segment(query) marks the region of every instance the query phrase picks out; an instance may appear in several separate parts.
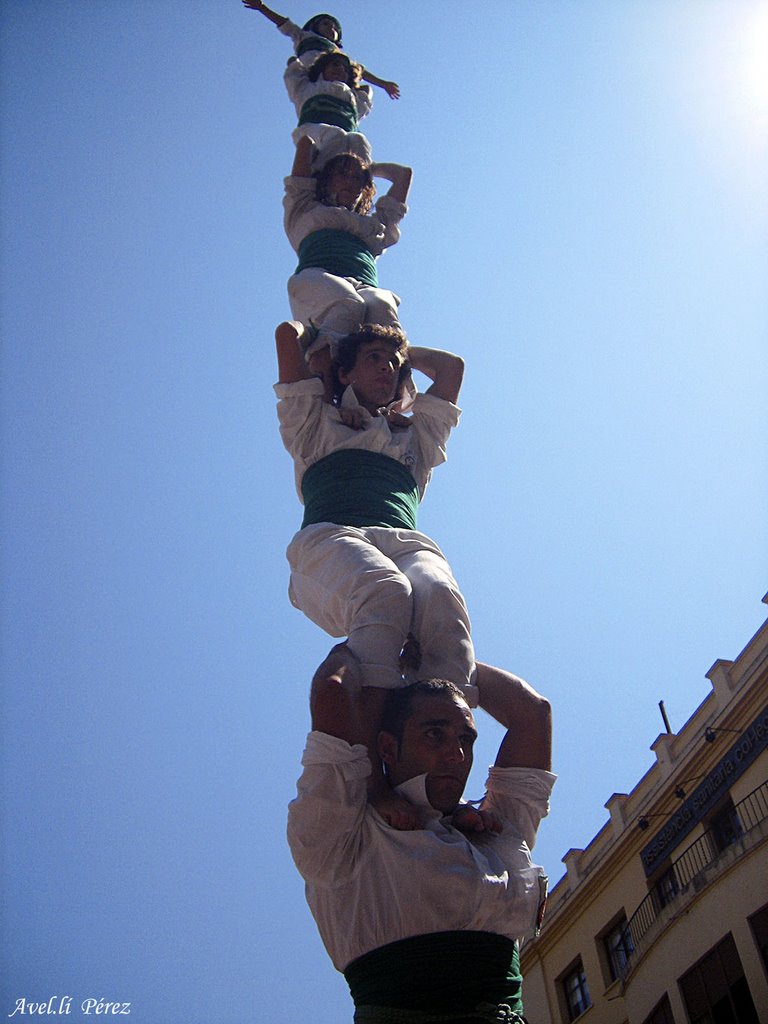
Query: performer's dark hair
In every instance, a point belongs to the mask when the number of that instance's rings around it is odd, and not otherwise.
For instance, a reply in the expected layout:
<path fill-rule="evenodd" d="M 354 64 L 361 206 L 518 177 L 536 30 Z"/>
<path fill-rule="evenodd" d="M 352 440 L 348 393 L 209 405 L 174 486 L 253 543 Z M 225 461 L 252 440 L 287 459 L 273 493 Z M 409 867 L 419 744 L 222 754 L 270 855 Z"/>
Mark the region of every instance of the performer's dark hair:
<path fill-rule="evenodd" d="M 354 168 L 363 172 L 364 182 L 360 197 L 356 206 L 354 212 L 364 215 L 368 213 L 371 207 L 375 193 L 375 188 L 369 167 L 356 154 L 342 153 L 330 159 L 315 175 L 317 182 L 316 190 L 317 200 L 327 204 L 331 199 L 328 193 L 329 180 L 334 171 L 338 170 L 342 172 L 348 171 Z"/>
<path fill-rule="evenodd" d="M 357 331 L 343 337 L 338 344 L 337 355 L 333 364 L 334 384 L 333 404 L 338 405 L 346 387 L 338 378 L 339 369 L 348 375 L 355 366 L 360 347 L 365 344 L 373 342 L 383 342 L 402 354 L 405 359 L 407 352 L 407 339 L 403 331 L 395 327 L 372 324 L 365 324 Z M 410 365 L 406 358 L 401 367 L 398 384 L 402 383 L 410 373 Z"/>
<path fill-rule="evenodd" d="M 430 697 L 460 698 L 462 702 L 466 700 L 460 688 L 450 681 L 442 679 L 428 679 L 415 682 L 404 687 L 390 690 L 385 700 L 381 720 L 381 730 L 394 735 L 399 744 L 402 740 L 405 723 L 411 715 L 414 700 L 421 696 Z"/>
<path fill-rule="evenodd" d="M 347 69 L 347 85 L 351 88 L 359 88 L 363 69 L 362 65 L 352 60 L 345 54 L 339 51 L 331 51 L 320 54 L 308 69 L 308 79 L 312 82 L 316 82 L 322 75 L 328 64 L 337 61 L 344 63 Z"/>

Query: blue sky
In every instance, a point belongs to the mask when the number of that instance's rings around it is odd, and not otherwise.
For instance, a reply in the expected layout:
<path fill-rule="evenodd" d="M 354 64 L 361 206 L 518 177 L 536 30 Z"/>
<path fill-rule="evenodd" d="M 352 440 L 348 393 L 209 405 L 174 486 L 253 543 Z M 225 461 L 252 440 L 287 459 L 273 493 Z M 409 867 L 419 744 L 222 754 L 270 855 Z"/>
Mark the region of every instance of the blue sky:
<path fill-rule="evenodd" d="M 269 23 L 234 0 L 6 0 L 0 9 L 0 178 L 2 377 L 2 742 L 5 905 L 0 1010 L 69 993 L 77 1021 L 85 998 L 130 1001 L 135 1024 L 222 1024 L 293 1021 L 311 1005 L 316 1024 L 352 1019 L 348 994 L 317 939 L 283 835 L 308 721 L 307 682 L 330 642 L 288 604 L 284 550 L 300 519 L 290 464 L 275 428 L 273 326 L 288 315 L 285 285 L 295 261 L 281 227 L 282 176 L 290 169 L 293 114 L 280 81 L 290 45 Z M 662 728 L 659 699 L 678 730 L 709 691 L 704 674 L 716 658 L 734 658 L 765 617 L 768 473 L 766 468 L 768 147 L 768 4 L 736 0 L 585 0 L 359 4 L 336 3 L 348 52 L 402 87 L 399 103 L 378 92 L 366 127 L 376 158 L 412 164 L 416 172 L 401 242 L 381 258 L 380 280 L 402 296 L 401 319 L 413 342 L 459 351 L 467 362 L 462 421 L 422 506 L 420 524 L 445 549 L 468 600 L 479 657 L 521 673 L 553 700 L 558 786 L 535 853 L 556 880 L 566 850 L 585 845 L 606 820 L 610 793 L 629 790 L 654 760 L 648 748 Z M 478 792 L 501 733 L 486 720 L 471 786 Z M 303 23 L 315 8 L 278 8 Z"/>

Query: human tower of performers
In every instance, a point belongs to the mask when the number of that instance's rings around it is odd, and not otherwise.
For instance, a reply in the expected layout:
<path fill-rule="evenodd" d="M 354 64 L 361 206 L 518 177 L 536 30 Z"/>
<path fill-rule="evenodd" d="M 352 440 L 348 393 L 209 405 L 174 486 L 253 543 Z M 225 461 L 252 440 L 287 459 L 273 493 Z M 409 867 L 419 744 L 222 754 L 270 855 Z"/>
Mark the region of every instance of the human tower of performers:
<path fill-rule="evenodd" d="M 464 371 L 463 359 L 444 350 L 409 345 L 398 319 L 399 298 L 378 283 L 377 257 L 398 241 L 413 172 L 401 164 L 373 162 L 370 143 L 357 127 L 372 107 L 372 85 L 399 99 L 398 84 L 377 77 L 341 51 L 341 23 L 331 14 L 316 15 L 302 29 L 258 0 L 242 0 L 277 26 L 295 46 L 283 78 L 299 119 L 291 174 L 285 179 L 284 226 L 299 263 L 287 284 L 292 319 L 277 327 L 278 413 L 282 440 L 294 461 L 296 486 L 305 514 L 288 548 L 291 602 L 330 635 L 344 638 L 315 673 L 311 694 L 312 723 L 296 798 L 289 811 L 289 840 L 296 865 L 306 880 L 308 901 L 331 959 L 350 984 L 357 1024 L 517 1020 L 522 1012 L 519 943 L 536 930 L 543 908 L 547 879 L 529 855 L 555 779 L 550 770 L 551 724 L 549 703 L 518 677 L 475 661 L 466 604 L 441 548 L 417 529 L 417 509 L 461 412 L 456 405 Z M 479 705 L 508 729 L 479 807 L 461 801 L 477 732 L 471 709 Z M 416 393 L 412 369 L 432 381 L 425 393 Z M 376 179 L 390 186 L 374 203 Z"/>

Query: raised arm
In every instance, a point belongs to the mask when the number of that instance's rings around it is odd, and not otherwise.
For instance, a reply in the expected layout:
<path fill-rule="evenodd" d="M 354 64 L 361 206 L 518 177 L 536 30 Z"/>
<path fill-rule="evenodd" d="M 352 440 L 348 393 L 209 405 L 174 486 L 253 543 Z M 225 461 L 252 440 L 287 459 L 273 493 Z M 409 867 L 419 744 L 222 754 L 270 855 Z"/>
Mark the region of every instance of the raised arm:
<path fill-rule="evenodd" d="M 538 693 L 526 682 L 509 672 L 477 662 L 477 681 L 480 707 L 507 728 L 507 732 L 500 746 L 495 764 L 499 767 L 526 767 L 551 770 L 552 729 L 551 708 L 548 700 Z"/>
<path fill-rule="evenodd" d="M 362 77 L 364 81 L 381 88 L 386 92 L 391 99 L 400 99 L 400 90 L 398 84 L 392 81 L 382 79 L 375 75 L 367 69 L 363 67 Z"/>
<path fill-rule="evenodd" d="M 249 9 L 258 11 L 274 24 L 279 27 L 288 20 L 286 16 L 281 15 L 272 10 L 259 0 L 242 0 L 245 7 Z"/>
<path fill-rule="evenodd" d="M 367 795 L 367 762 L 360 751 L 346 751 L 327 737 L 335 737 L 353 746 L 351 726 L 357 688 L 356 665 L 342 644 L 333 649 L 314 675 L 311 691 L 312 733 L 307 742 L 307 751 L 313 754 L 304 767 L 297 786 L 297 796 L 288 807 L 288 840 L 296 865 L 304 878 L 326 885 L 341 885 L 356 868 Z"/>
<path fill-rule="evenodd" d="M 277 354 L 279 383 L 289 384 L 313 377 L 313 373 L 306 363 L 301 341 L 304 331 L 303 327 L 298 321 L 287 321 L 278 326 L 275 333 Z"/>
<path fill-rule="evenodd" d="M 374 178 L 382 178 L 392 183 L 387 195 L 402 203 L 406 202 L 412 178 L 412 168 L 394 163 L 371 163 L 370 172 Z"/>
<path fill-rule="evenodd" d="M 291 171 L 291 175 L 295 177 L 310 177 L 312 173 L 312 161 L 315 145 L 312 139 L 308 136 L 304 135 L 297 142 Z"/>
<path fill-rule="evenodd" d="M 310 694 L 311 728 L 345 741 L 351 745 L 362 744 L 368 748 L 371 765 L 371 774 L 368 780 L 368 798 L 382 817 L 393 827 L 402 830 L 412 830 L 421 827 L 420 813 L 403 798 L 393 792 L 383 774 L 382 763 L 377 751 L 382 711 L 388 691 L 377 687 L 363 686 L 360 665 L 344 643 L 333 648 L 313 677 Z"/>
<path fill-rule="evenodd" d="M 408 357 L 411 367 L 419 371 L 433 381 L 432 385 L 428 388 L 427 393 L 455 404 L 457 401 L 463 379 L 464 363 L 462 358 L 446 351 L 414 346 L 408 346 Z"/>
<path fill-rule="evenodd" d="M 310 705 L 312 729 L 334 736 L 351 744 L 360 741 L 361 728 L 360 713 L 361 696 L 360 669 L 357 660 L 349 651 L 345 644 L 338 644 L 332 649 L 313 677 L 310 693 Z"/>

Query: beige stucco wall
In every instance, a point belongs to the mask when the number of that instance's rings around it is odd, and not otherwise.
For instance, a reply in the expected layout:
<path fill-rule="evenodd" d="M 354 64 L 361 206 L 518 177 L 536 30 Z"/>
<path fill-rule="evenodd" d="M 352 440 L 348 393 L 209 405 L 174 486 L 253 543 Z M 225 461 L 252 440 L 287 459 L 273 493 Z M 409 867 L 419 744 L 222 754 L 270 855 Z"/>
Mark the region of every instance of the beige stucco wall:
<path fill-rule="evenodd" d="M 733 934 L 760 1019 L 768 1020 L 768 979 L 758 959 L 747 918 L 768 902 L 768 823 L 763 823 L 761 836 L 752 836 L 753 846 L 745 853 L 737 843 L 725 856 L 733 862 L 719 868 L 701 893 L 684 893 L 662 912 L 650 935 L 653 941 L 649 949 L 640 948 L 626 986 L 610 981 L 602 954 L 601 934 L 622 908 L 629 919 L 649 890 L 636 852 L 613 873 L 609 883 L 598 886 L 596 880 L 585 879 L 574 901 L 563 904 L 554 927 L 523 953 L 525 1014 L 537 1024 L 557 1024 L 565 1018 L 556 980 L 581 956 L 593 1005 L 580 1019 L 591 1024 L 623 1024 L 627 1019 L 635 1024 L 643 1021 L 666 991 L 669 996 L 676 1021 L 687 1020 L 678 991 L 677 980 L 729 932 Z M 744 773 L 736 803 L 768 778 L 768 750 Z"/>
<path fill-rule="evenodd" d="M 747 853 L 735 859 L 729 870 L 722 874 L 695 899 L 684 904 L 681 912 L 675 915 L 630 976 L 624 995 L 630 1020 L 643 1021 L 665 991 L 669 996 L 675 1019 L 682 1022 L 687 1019 L 678 988 L 678 979 L 724 938 L 729 932 L 733 935 L 760 1020 L 768 1020 L 768 981 L 759 960 L 747 918 L 768 902 L 768 872 L 766 868 L 767 839 Z"/>
<path fill-rule="evenodd" d="M 536 1024 L 560 1024 L 567 1019 L 558 980 L 580 956 L 586 973 L 592 1005 L 579 1019 L 587 1024 L 641 1024 L 666 992 L 678 1024 L 687 1020 L 678 989 L 678 979 L 730 932 L 733 936 L 760 1019 L 768 1021 L 768 978 L 758 955 L 747 919 L 768 903 L 768 820 L 745 839 L 726 850 L 706 877 L 706 885 L 697 893 L 692 885 L 661 912 L 632 960 L 632 969 L 626 981 L 610 981 L 600 936 L 623 908 L 628 920 L 649 892 L 640 852 L 653 836 L 653 829 L 643 834 L 637 828 L 638 815 L 673 813 L 675 784 L 683 780 L 690 795 L 697 783 L 686 781 L 713 771 L 736 739 L 727 729 L 746 729 L 765 706 L 768 695 L 768 623 L 753 638 L 735 662 L 718 661 L 710 672 L 714 692 L 696 711 L 679 736 L 663 734 L 653 745 L 658 761 L 629 795 L 615 794 L 607 803 L 612 818 L 584 851 L 572 850 L 564 857 L 569 872 L 556 888 L 541 937 L 522 951 L 526 1015 Z M 729 786 L 732 802 L 739 802 L 768 779 L 768 749 Z M 674 861 L 707 829 L 702 821 L 668 855 Z M 702 743 L 704 726 L 711 723 L 722 731 L 714 744 Z"/>

